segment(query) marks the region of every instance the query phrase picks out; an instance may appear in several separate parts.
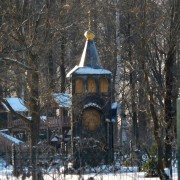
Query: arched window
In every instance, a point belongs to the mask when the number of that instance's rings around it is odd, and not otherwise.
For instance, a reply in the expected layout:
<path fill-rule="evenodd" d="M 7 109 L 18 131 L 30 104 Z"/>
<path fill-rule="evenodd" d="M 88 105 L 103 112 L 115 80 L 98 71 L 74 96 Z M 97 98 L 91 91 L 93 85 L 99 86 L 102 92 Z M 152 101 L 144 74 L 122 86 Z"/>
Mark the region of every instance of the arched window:
<path fill-rule="evenodd" d="M 103 93 L 107 93 L 108 91 L 109 83 L 108 85 L 108 80 L 105 78 L 101 78 L 100 81 L 100 92 Z"/>
<path fill-rule="evenodd" d="M 88 78 L 88 91 L 89 93 L 93 93 L 96 92 L 96 84 L 95 79 L 91 78 Z"/>
<path fill-rule="evenodd" d="M 77 94 L 82 93 L 84 92 L 84 86 L 83 79 L 81 79 L 79 78 L 75 80 L 75 93 L 79 93 Z"/>

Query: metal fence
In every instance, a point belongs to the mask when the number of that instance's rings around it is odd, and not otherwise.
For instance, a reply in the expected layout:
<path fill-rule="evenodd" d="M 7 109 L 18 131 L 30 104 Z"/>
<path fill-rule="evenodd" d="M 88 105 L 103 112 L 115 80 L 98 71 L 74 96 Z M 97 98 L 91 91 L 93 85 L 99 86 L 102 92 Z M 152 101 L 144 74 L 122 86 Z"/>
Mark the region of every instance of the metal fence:
<path fill-rule="evenodd" d="M 109 164 L 100 164 L 95 167 L 91 167 L 87 165 L 74 169 L 72 165 L 74 159 L 69 154 L 54 147 L 49 145 L 41 145 L 33 149 L 32 155 L 30 155 L 28 146 L 21 149 L 16 149 L 16 147 L 12 147 L 12 151 L 3 153 L 0 154 L 0 180 L 11 179 L 22 179 L 51 180 L 66 180 L 64 179 L 91 180 L 95 179 L 98 180 L 111 180 L 116 180 L 143 179 L 153 180 L 158 179 L 156 169 L 156 156 L 149 155 L 145 149 L 136 149 L 132 151 L 122 151 L 121 148 L 115 150 L 114 155 L 114 161 Z M 172 162 L 173 176 L 173 180 L 177 178 L 176 158 L 174 158 Z M 92 159 L 96 158 L 96 154 Z M 148 175 L 150 177 L 145 177 Z"/>

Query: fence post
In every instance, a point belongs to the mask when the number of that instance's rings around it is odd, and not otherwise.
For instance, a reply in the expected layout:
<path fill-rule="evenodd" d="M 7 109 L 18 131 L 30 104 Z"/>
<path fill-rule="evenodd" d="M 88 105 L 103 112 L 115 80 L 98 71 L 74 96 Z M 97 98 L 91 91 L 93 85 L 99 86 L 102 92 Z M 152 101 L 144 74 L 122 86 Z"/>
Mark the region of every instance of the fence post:
<path fill-rule="evenodd" d="M 17 159 L 16 154 L 15 144 L 13 142 L 12 147 L 12 161 L 13 171 L 13 175 L 16 176 L 18 175 L 17 170 L 17 164 L 16 157 Z"/>
<path fill-rule="evenodd" d="M 178 99 L 177 100 L 177 155 L 178 169 L 178 179 L 180 179 L 180 98 Z"/>

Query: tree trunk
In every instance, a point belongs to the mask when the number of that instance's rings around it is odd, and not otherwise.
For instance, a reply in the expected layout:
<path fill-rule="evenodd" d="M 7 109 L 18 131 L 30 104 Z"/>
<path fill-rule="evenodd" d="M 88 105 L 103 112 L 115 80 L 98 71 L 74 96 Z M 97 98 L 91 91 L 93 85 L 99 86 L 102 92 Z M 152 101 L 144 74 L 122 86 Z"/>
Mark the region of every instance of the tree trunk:
<path fill-rule="evenodd" d="M 135 75 L 136 77 L 135 71 L 133 64 L 132 56 L 131 39 L 131 23 L 130 16 L 128 13 L 128 56 L 129 62 L 131 66 L 130 67 L 129 81 L 130 85 L 131 101 L 132 117 L 132 133 L 133 131 L 132 138 L 135 146 L 137 146 L 139 137 L 138 123 L 137 120 L 137 108 L 136 99 L 135 94 L 136 96 L 135 90 L 136 92 L 135 87 L 135 82 L 136 84 L 135 79 L 136 79 Z"/>
<path fill-rule="evenodd" d="M 50 50 L 48 56 L 48 70 L 49 74 L 47 75 L 49 75 L 48 80 L 49 84 L 48 84 L 51 90 L 53 91 L 55 88 L 55 84 L 54 80 L 55 82 L 54 76 L 55 78 L 54 73 L 54 64 L 52 54 L 52 50 Z"/>
<path fill-rule="evenodd" d="M 149 99 L 149 107 L 152 119 L 153 119 L 154 129 L 154 135 L 157 145 L 157 156 L 158 154 L 157 159 L 158 157 L 157 165 L 157 169 L 156 167 L 159 176 L 161 180 L 166 180 L 165 173 L 164 174 L 163 159 L 163 147 L 162 143 L 161 130 L 159 124 L 159 122 L 154 105 L 154 100 L 152 91 L 150 87 L 148 77 L 146 71 L 145 73 L 145 79 L 147 87 Z"/>
<path fill-rule="evenodd" d="M 173 114 L 172 103 L 172 99 L 173 75 L 173 71 L 172 73 L 173 68 L 173 64 L 175 56 L 175 52 L 170 52 L 169 51 L 170 55 L 167 60 L 165 64 L 166 70 L 166 78 L 165 83 L 166 87 L 165 94 L 165 103 L 164 107 L 165 117 L 165 121 L 166 125 L 165 130 L 166 134 L 165 141 L 165 166 L 172 170 L 171 165 L 172 155 L 172 151 L 173 133 L 173 129 L 172 125 L 173 119 L 174 118 L 172 112 Z M 174 51 L 173 49 L 172 51 Z"/>
<path fill-rule="evenodd" d="M 66 82 L 66 78 L 65 65 L 65 49 L 66 39 L 64 34 L 62 34 L 61 43 L 61 56 L 60 54 L 61 62 L 60 68 L 61 78 L 61 84 L 60 91 L 63 93 L 65 93 L 66 89 L 65 82 Z"/>
<path fill-rule="evenodd" d="M 126 120 L 124 110 L 124 96 L 122 91 L 121 93 L 121 90 L 122 72 L 121 73 L 122 68 L 121 49 L 122 38 L 120 30 L 120 13 L 119 6 L 120 0 L 116 0 L 116 38 L 116 63 L 115 68 L 116 66 L 115 73 L 115 78 L 114 82 L 115 92 L 115 96 L 116 100 L 118 103 L 119 104 L 117 110 L 117 123 L 115 128 L 115 133 L 117 136 L 115 140 L 114 139 L 115 144 L 122 146 L 125 142 L 126 144 L 126 138 L 125 128 Z M 122 94 L 122 99 L 121 97 Z"/>
<path fill-rule="evenodd" d="M 30 51 L 29 53 L 30 55 L 28 60 L 29 62 L 29 63 L 33 69 L 33 70 L 29 72 L 28 79 L 29 93 L 28 91 L 29 101 L 29 109 L 31 117 L 31 121 L 30 140 L 30 154 L 32 166 L 32 180 L 36 180 L 37 171 L 36 164 L 36 160 L 34 155 L 34 150 L 39 140 L 40 121 L 40 111 L 39 92 L 39 81 L 38 66 L 39 68 L 38 56 L 33 54 Z"/>
<path fill-rule="evenodd" d="M 176 55 L 176 51 L 178 40 L 177 40 L 180 28 L 179 22 L 180 14 L 180 4 L 179 0 L 172 0 L 171 3 L 171 17 L 170 22 L 171 20 L 170 29 L 169 48 L 169 50 L 167 54 L 167 58 L 165 62 L 165 91 L 164 108 L 165 118 L 164 118 L 166 125 L 165 130 L 166 134 L 165 141 L 165 166 L 170 169 L 171 175 L 172 177 L 172 169 L 171 165 L 172 155 L 172 143 L 175 137 L 173 137 L 174 133 L 173 131 L 174 131 L 173 123 L 175 120 L 173 109 L 173 90 L 174 76 L 173 67 L 175 63 Z"/>

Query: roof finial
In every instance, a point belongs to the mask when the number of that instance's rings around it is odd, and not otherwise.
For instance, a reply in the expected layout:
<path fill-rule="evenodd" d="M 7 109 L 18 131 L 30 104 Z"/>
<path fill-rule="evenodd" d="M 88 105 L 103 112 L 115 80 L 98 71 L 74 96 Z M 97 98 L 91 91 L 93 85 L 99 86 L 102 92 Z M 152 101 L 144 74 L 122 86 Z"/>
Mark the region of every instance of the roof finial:
<path fill-rule="evenodd" d="M 94 34 L 91 30 L 91 12 L 89 9 L 88 14 L 88 29 L 89 27 L 88 31 L 85 32 L 84 35 L 85 36 L 87 40 L 93 40 L 95 36 Z"/>
<path fill-rule="evenodd" d="M 88 14 L 88 26 L 90 32 L 91 26 L 91 11 L 89 9 Z"/>

